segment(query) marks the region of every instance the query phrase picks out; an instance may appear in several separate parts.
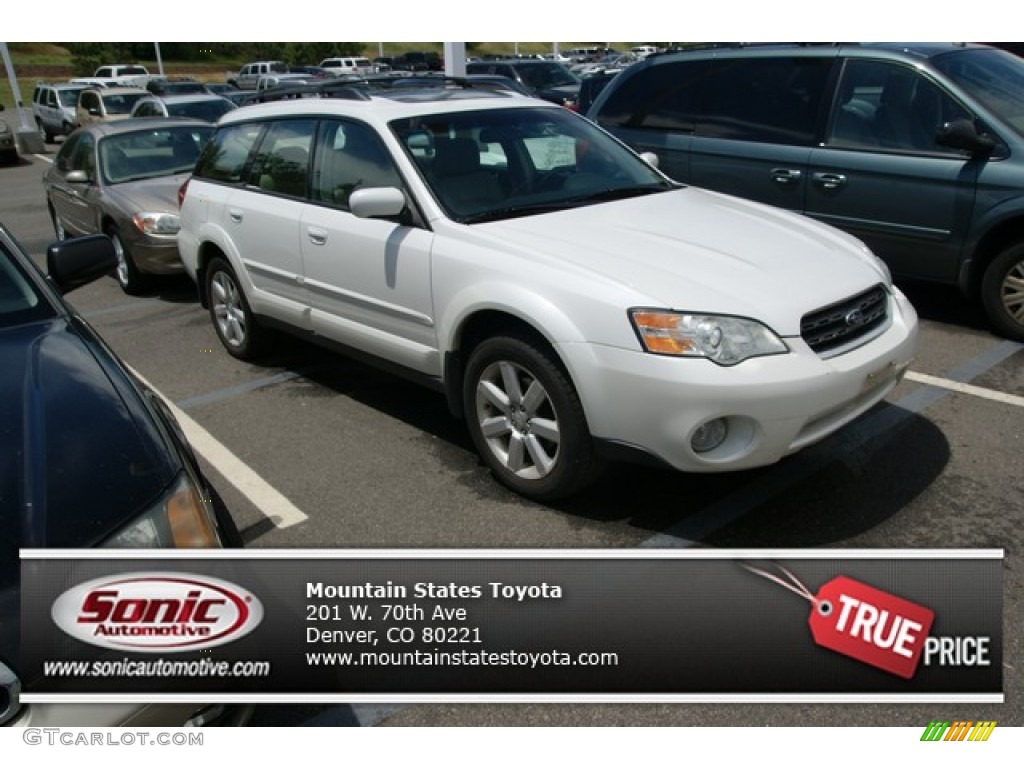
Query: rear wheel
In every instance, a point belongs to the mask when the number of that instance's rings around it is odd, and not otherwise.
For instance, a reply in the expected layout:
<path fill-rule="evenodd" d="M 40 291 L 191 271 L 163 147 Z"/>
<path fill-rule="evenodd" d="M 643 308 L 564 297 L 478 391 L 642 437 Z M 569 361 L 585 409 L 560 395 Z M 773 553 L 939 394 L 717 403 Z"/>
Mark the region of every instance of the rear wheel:
<path fill-rule="evenodd" d="M 1024 341 L 1024 242 L 1019 242 L 1002 251 L 987 268 L 982 280 L 981 298 L 988 317 L 997 331 L 1009 338 L 1018 341 Z"/>
<path fill-rule="evenodd" d="M 488 339 L 476 347 L 469 356 L 463 386 L 463 394 L 469 431 L 478 451 L 499 481 L 524 496 L 541 501 L 553 500 L 573 494 L 594 480 L 601 467 L 576 390 L 552 353 L 536 342 L 525 337 L 507 336 Z"/>
<path fill-rule="evenodd" d="M 235 274 L 226 260 L 218 257 L 212 260 L 206 270 L 205 279 L 205 288 L 211 319 L 219 339 L 230 354 L 238 359 L 252 360 L 261 353 L 266 344 L 265 332 L 257 324 Z"/>

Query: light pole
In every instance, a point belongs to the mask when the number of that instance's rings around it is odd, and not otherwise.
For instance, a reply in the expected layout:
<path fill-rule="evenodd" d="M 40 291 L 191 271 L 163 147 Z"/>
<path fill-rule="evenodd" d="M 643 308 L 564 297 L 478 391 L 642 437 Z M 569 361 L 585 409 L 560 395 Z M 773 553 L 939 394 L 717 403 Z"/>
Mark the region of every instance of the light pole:
<path fill-rule="evenodd" d="M 19 120 L 19 128 L 14 135 L 20 152 L 24 154 L 40 153 L 45 151 L 45 145 L 39 132 L 33 128 L 31 124 L 26 118 L 23 109 L 22 97 L 18 86 L 17 79 L 6 42 L 0 42 L 0 54 L 7 70 L 13 96 L 15 100 L 15 107 Z"/>

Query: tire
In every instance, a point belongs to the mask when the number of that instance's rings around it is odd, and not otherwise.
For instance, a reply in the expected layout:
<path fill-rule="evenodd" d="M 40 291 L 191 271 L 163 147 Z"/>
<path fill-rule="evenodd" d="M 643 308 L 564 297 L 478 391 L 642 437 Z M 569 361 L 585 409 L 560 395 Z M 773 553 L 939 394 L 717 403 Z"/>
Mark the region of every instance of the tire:
<path fill-rule="evenodd" d="M 214 328 L 221 343 L 232 356 L 242 360 L 253 360 L 262 353 L 266 345 L 266 333 L 256 322 L 235 274 L 228 262 L 222 258 L 214 258 L 205 271 L 204 288 Z"/>
<path fill-rule="evenodd" d="M 115 276 L 124 293 L 130 295 L 137 295 L 143 292 L 151 286 L 152 281 L 150 277 L 139 270 L 118 231 L 115 227 L 110 227 L 106 233 L 113 242 L 117 265 L 115 269 Z"/>
<path fill-rule="evenodd" d="M 476 347 L 469 356 L 463 382 L 463 396 L 469 432 L 480 455 L 500 482 L 525 497 L 539 501 L 549 501 L 575 494 L 594 480 L 602 465 L 597 455 L 576 390 L 553 354 L 529 339 L 513 336 L 489 338 Z"/>
<path fill-rule="evenodd" d="M 983 275 L 981 290 L 982 303 L 991 323 L 999 333 L 1015 341 L 1024 341 L 1024 242 L 1019 242 L 1002 251 L 990 264 Z"/>
<path fill-rule="evenodd" d="M 37 126 L 40 136 L 45 143 L 54 143 L 54 134 L 46 128 L 42 120 L 37 118 Z"/>

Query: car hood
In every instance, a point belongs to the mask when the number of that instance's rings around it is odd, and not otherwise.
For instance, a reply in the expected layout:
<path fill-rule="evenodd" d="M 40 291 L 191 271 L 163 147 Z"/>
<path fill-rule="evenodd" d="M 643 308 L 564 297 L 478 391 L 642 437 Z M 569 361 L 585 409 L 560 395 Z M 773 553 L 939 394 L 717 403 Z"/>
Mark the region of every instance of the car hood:
<path fill-rule="evenodd" d="M 499 248 L 512 249 L 525 259 L 570 265 L 594 279 L 606 280 L 633 291 L 633 305 L 736 315 L 758 319 L 783 336 L 798 336 L 801 315 L 888 280 L 879 262 L 853 237 L 803 216 L 693 187 L 547 214 L 520 217 L 472 227 Z"/>
<path fill-rule="evenodd" d="M 107 192 L 111 202 L 130 216 L 137 212 L 145 211 L 168 212 L 178 214 L 177 193 L 189 174 L 188 173 L 120 183 L 107 186 Z"/>
<path fill-rule="evenodd" d="M 175 477 L 179 468 L 167 456 L 166 439 L 122 370 L 105 347 L 79 319 L 60 317 L 0 331 L 0 451 L 0 494 L 5 535 L 13 534 L 23 547 L 83 547 L 97 544 L 154 502 Z"/>

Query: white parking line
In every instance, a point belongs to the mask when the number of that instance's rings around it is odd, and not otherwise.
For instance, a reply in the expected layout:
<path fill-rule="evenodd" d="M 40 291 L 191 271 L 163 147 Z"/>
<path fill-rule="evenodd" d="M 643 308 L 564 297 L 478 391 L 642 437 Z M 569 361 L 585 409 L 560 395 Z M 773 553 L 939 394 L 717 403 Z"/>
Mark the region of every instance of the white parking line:
<path fill-rule="evenodd" d="M 201 455 L 229 482 L 278 528 L 285 528 L 305 521 L 309 518 L 283 495 L 261 477 L 208 432 L 161 393 L 136 371 L 132 369 L 134 374 L 148 387 L 160 396 L 177 420 L 194 450 Z"/>
<path fill-rule="evenodd" d="M 910 371 L 905 374 L 905 379 L 919 383 L 952 391 L 1019 407 L 1024 407 L 1024 397 L 959 382 L 947 379 Z"/>

